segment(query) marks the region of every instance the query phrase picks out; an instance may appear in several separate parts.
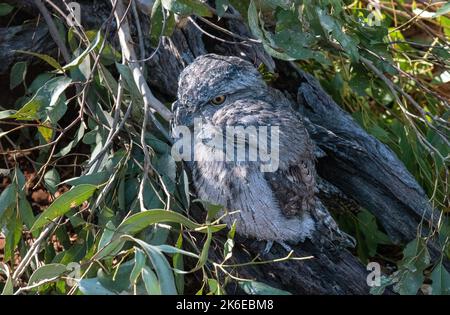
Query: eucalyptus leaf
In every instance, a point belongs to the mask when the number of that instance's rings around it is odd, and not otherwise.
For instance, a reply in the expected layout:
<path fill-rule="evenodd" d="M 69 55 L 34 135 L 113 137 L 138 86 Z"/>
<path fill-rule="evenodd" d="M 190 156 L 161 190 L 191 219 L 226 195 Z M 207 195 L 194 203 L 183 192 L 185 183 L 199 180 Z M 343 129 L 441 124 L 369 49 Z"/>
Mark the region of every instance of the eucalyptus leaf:
<path fill-rule="evenodd" d="M 134 265 L 130 275 L 130 283 L 135 284 L 144 267 L 145 267 L 146 257 L 143 251 L 135 246 L 134 250 L 135 256 Z"/>
<path fill-rule="evenodd" d="M 239 284 L 242 289 L 248 294 L 253 295 L 291 295 L 291 293 L 287 291 L 281 290 L 270 286 L 261 282 L 253 281 L 240 281 Z"/>
<path fill-rule="evenodd" d="M 97 48 L 101 41 L 101 33 L 102 32 L 98 31 L 94 39 L 89 45 L 79 56 L 74 59 L 69 63 L 62 68 L 61 71 L 66 71 L 74 68 L 80 65 L 84 60 L 93 50 Z"/>
<path fill-rule="evenodd" d="M 27 62 L 22 61 L 14 64 L 11 70 L 10 75 L 10 88 L 11 90 L 15 88 L 21 84 L 25 79 L 27 71 Z"/>
<path fill-rule="evenodd" d="M 212 13 L 208 6 L 204 3 L 199 0 L 160 0 L 164 8 L 170 11 L 180 15 L 186 16 L 194 14 L 202 16 L 212 17 Z"/>
<path fill-rule="evenodd" d="M 89 198 L 90 198 L 97 189 L 97 186 L 87 184 L 83 184 L 73 188 L 56 199 L 36 220 L 31 230 L 32 231 L 42 227 L 48 223 L 52 220 L 68 212 L 72 208 L 80 205 Z"/>
<path fill-rule="evenodd" d="M 85 295 L 117 295 L 117 294 L 107 289 L 99 282 L 97 278 L 91 278 L 89 279 L 83 279 L 79 281 L 78 286 L 81 292 Z"/>
<path fill-rule="evenodd" d="M 63 274 L 67 271 L 67 267 L 65 265 L 61 264 L 49 264 L 41 267 L 35 270 L 28 281 L 28 284 L 31 285 L 51 280 L 55 281 L 52 279 L 57 278 Z"/>
<path fill-rule="evenodd" d="M 157 247 L 146 243 L 142 241 L 137 239 L 133 239 L 136 243 L 140 245 L 147 255 L 152 263 L 157 275 L 162 295 L 176 295 L 177 293 L 175 282 L 172 270 L 167 260 L 164 256 L 161 250 Z"/>
<path fill-rule="evenodd" d="M 2 192 L 0 195 L 0 223 L 2 220 L 2 218 L 8 208 L 15 204 L 17 191 L 17 186 L 13 184 L 12 185 L 8 185 Z"/>
<path fill-rule="evenodd" d="M 9 270 L 9 266 L 6 264 L 2 262 L 0 262 L 0 273 L 3 273 L 6 277 L 6 281 L 2 292 L 1 295 L 11 295 L 14 293 L 14 289 L 12 281 L 12 278 Z"/>
<path fill-rule="evenodd" d="M 148 266 L 144 266 L 143 270 L 142 271 L 142 277 L 146 290 L 149 295 L 161 295 L 161 289 L 159 285 L 158 279 L 155 274 Z"/>
<path fill-rule="evenodd" d="M 57 60 L 50 56 L 49 55 L 41 54 L 33 52 L 18 50 L 16 50 L 16 52 L 33 56 L 37 57 L 48 63 L 49 65 L 58 70 L 62 72 L 63 72 L 63 68 L 62 67 Z"/>
<path fill-rule="evenodd" d="M 59 174 L 55 168 L 53 168 L 45 173 L 44 178 L 45 183 L 47 187 L 53 195 L 57 191 L 57 187 L 61 180 Z"/>
<path fill-rule="evenodd" d="M 435 295 L 450 295 L 450 274 L 445 268 L 442 263 L 443 262 L 439 262 L 434 268 L 432 274 L 431 272 L 432 288 L 432 294 Z"/>

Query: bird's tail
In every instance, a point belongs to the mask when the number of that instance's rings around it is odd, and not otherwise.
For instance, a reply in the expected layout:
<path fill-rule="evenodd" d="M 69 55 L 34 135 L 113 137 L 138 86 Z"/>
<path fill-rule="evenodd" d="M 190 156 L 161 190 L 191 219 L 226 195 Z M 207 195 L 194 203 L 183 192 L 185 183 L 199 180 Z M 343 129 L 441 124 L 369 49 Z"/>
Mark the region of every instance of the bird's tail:
<path fill-rule="evenodd" d="M 317 242 L 322 245 L 329 244 L 333 244 L 341 248 L 354 248 L 356 245 L 356 240 L 350 235 L 341 230 L 334 219 L 320 200 L 317 200 L 315 209 L 312 212 L 313 216 L 316 221 L 316 232 L 313 239 L 313 242 Z"/>

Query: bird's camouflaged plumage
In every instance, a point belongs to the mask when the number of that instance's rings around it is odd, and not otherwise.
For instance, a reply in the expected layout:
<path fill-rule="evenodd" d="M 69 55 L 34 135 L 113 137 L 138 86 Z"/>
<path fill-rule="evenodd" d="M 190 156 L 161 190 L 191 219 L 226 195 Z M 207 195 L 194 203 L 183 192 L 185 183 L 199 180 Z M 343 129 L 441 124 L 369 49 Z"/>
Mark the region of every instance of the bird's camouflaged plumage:
<path fill-rule="evenodd" d="M 194 142 L 193 149 L 195 160 L 188 163 L 192 169 L 194 185 L 197 191 L 198 197 L 211 203 L 223 205 L 228 212 L 240 211 L 225 217 L 226 223 L 231 224 L 236 220 L 236 233 L 261 240 L 298 243 L 312 237 L 315 232 L 324 228 L 338 232 L 337 225 L 323 206 L 316 199 L 314 195 L 316 188 L 316 173 L 314 163 L 314 146 L 298 113 L 291 109 L 290 103 L 282 93 L 267 86 L 259 73 L 252 64 L 239 58 L 208 54 L 198 58 L 183 71 L 179 79 L 178 100 L 174 105 L 174 126 L 183 125 L 193 129 L 194 118 L 202 118 L 215 127 L 208 131 L 213 133 L 223 129 L 227 126 L 279 126 L 279 168 L 274 172 L 260 172 L 260 161 L 229 162 L 225 161 L 206 161 L 214 149 L 201 142 Z M 226 95 L 226 101 L 220 105 L 213 105 L 210 100 L 219 95 Z"/>

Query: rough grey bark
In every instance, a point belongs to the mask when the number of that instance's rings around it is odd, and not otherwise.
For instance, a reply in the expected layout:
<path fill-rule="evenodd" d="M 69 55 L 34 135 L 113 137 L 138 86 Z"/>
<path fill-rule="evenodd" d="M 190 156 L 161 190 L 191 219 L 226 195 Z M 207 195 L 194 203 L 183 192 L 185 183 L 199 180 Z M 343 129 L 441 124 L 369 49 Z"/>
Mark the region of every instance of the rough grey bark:
<path fill-rule="evenodd" d="M 333 185 L 337 187 L 351 199 L 374 214 L 394 242 L 407 242 L 415 237 L 418 225 L 422 217 L 427 221 L 432 218 L 432 210 L 422 189 L 390 149 L 360 128 L 347 114 L 324 93 L 314 78 L 300 71 L 296 77 L 286 73 L 280 75 L 294 79 L 293 83 L 298 83 L 298 108 L 307 118 L 307 127 L 314 141 L 325 152 L 325 156 L 318 159 L 318 170 L 320 175 Z M 345 249 L 319 249 L 306 242 L 294 248 L 297 257 L 314 255 L 315 259 L 304 261 L 289 261 L 280 263 L 240 268 L 236 270 L 240 276 L 251 277 L 293 293 L 324 294 L 367 294 L 369 289 L 366 284 L 366 276 L 367 272 L 358 259 Z M 243 57 L 257 64 L 265 63 L 269 69 L 275 68 L 275 63 L 259 44 L 231 44 L 218 41 L 203 35 L 192 23 L 188 23 L 182 28 L 177 28 L 171 37 L 165 37 L 153 59 L 146 62 L 148 69 L 148 81 L 152 88 L 169 101 L 175 99 L 178 76 L 182 69 L 196 57 L 208 52 L 212 52 Z M 27 25 L 0 30 L 0 59 L 5 60 L 0 67 L 0 74 L 5 74 L 14 62 L 25 57 L 12 53 L 12 49 L 18 49 L 43 52 L 56 56 L 56 48 L 47 33 L 45 25 L 39 24 L 40 40 L 34 44 L 24 39 L 30 38 L 35 29 Z M 93 12 L 94 5 L 97 12 L 85 19 L 90 25 L 99 27 L 109 14 L 109 8 L 105 1 L 80 1 L 87 12 Z M 243 245 L 236 246 L 234 257 L 236 263 L 249 261 L 251 257 L 260 252 L 263 245 L 254 243 L 250 240 L 241 240 Z M 245 25 L 238 20 L 225 20 L 222 25 L 243 36 L 250 36 L 249 32 Z M 265 259 L 277 258 L 287 255 L 277 244 Z M 27 13 L 38 15 L 30 1 L 22 0 L 18 3 L 28 4 Z M 154 52 L 148 41 L 146 43 L 147 56 Z M 212 34 L 217 33 L 199 21 L 198 23 Z M 148 25 L 143 17 L 144 33 L 148 31 Z M 221 38 L 236 41 L 236 39 L 220 34 Z M 283 69 L 296 72 L 285 63 Z M 212 255 L 220 256 L 220 252 Z"/>
<path fill-rule="evenodd" d="M 293 260 L 280 263 L 265 264 L 251 267 L 238 269 L 240 276 L 247 278 L 255 278 L 265 283 L 288 291 L 294 294 L 331 294 L 335 295 L 350 294 L 368 294 L 370 288 L 367 284 L 366 279 L 368 272 L 364 266 L 348 251 L 342 248 L 338 248 L 323 250 L 318 250 L 309 240 L 294 248 L 296 257 L 306 257 L 312 255 L 314 258 L 302 261 L 297 261 Z M 279 246 L 275 246 L 268 255 L 263 258 L 270 260 L 286 256 L 286 250 Z M 242 250 L 236 253 L 238 261 L 249 261 L 249 256 Z M 253 254 L 262 248 L 247 244 L 247 249 L 250 248 Z M 386 293 L 391 293 L 388 289 Z"/>
<path fill-rule="evenodd" d="M 298 104 L 302 107 L 302 111 L 310 120 L 309 131 L 316 143 L 328 154 L 320 163 L 322 176 L 369 210 L 377 217 L 392 240 L 398 243 L 408 241 L 415 237 L 417 227 L 424 217 L 426 222 L 433 218 L 432 209 L 424 191 L 390 149 L 375 138 L 367 133 L 323 91 L 316 79 L 304 72 L 299 72 L 301 82 L 298 91 Z"/>
<path fill-rule="evenodd" d="M 0 75 L 5 75 L 14 63 L 21 61 L 29 61 L 32 65 L 41 61 L 37 58 L 29 55 L 20 54 L 14 51 L 19 50 L 28 51 L 47 54 L 56 58 L 58 57 L 58 51 L 54 42 L 51 38 L 46 24 L 42 17 L 38 20 L 34 19 L 39 15 L 39 11 L 35 6 L 33 0 L 6 0 L 1 1 L 21 8 L 19 12 L 24 12 L 26 21 L 25 23 L 18 25 L 12 24 L 4 27 L 0 27 Z M 90 1 L 85 0 L 78 1 L 81 5 L 81 20 L 86 29 L 90 29 L 99 28 L 103 22 L 107 19 L 111 10 L 105 1 Z M 52 1 L 59 6 L 65 12 L 67 12 L 61 0 Z M 7 25 L 7 21 L 3 21 L 1 16 L 0 19 L 1 25 Z"/>
<path fill-rule="evenodd" d="M 35 25 L 32 23 L 27 23 L 22 25 L 5 28 L 0 28 L 0 75 L 7 74 L 11 66 L 16 62 L 24 60 L 29 60 L 33 59 L 28 55 L 22 54 L 15 52 L 18 50 L 30 51 L 38 53 L 44 53 L 52 55 L 56 55 L 55 44 L 50 40 L 49 40 L 47 27 L 43 24 Z"/>

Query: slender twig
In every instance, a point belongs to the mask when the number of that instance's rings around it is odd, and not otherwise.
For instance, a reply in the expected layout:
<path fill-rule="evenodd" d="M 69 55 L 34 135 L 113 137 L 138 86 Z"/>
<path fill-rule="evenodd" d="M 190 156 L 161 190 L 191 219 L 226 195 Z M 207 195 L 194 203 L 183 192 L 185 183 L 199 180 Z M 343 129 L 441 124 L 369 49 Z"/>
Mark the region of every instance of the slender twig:
<path fill-rule="evenodd" d="M 108 149 L 115 137 L 121 129 L 127 119 L 132 107 L 132 102 L 129 106 L 126 113 L 124 118 L 117 129 L 117 124 L 120 117 L 120 106 L 122 102 L 123 92 L 123 87 L 122 82 L 120 76 L 117 88 L 117 95 L 113 109 L 115 112 L 113 121 L 106 140 L 104 145 L 102 149 L 89 163 L 86 168 L 91 173 L 95 173 L 98 168 L 98 163 L 94 169 L 91 168 L 97 160 L 102 159 L 105 153 Z"/>
<path fill-rule="evenodd" d="M 229 44 L 236 44 L 241 45 L 248 46 L 252 45 L 247 42 L 243 41 L 229 41 L 216 36 L 206 31 L 196 23 L 194 19 L 192 17 L 188 17 L 189 21 L 201 32 L 207 36 L 218 41 Z"/>
<path fill-rule="evenodd" d="M 215 29 L 220 31 L 230 36 L 241 40 L 244 42 L 250 42 L 258 44 L 260 44 L 263 42 L 260 40 L 255 39 L 248 37 L 244 37 L 235 33 L 231 31 L 221 27 L 213 23 L 207 19 L 199 16 L 197 18 L 201 20 L 201 21 Z"/>
<path fill-rule="evenodd" d="M 149 108 L 148 107 L 148 103 L 144 101 L 144 118 L 143 120 L 141 134 L 140 139 L 142 147 L 144 154 L 144 170 L 142 176 L 142 178 L 139 189 L 139 195 L 140 207 L 141 211 L 145 211 L 146 210 L 144 200 L 144 194 L 145 184 L 148 179 L 148 174 L 151 162 L 150 157 L 145 139 L 145 132 L 147 127 L 148 113 Z"/>
<path fill-rule="evenodd" d="M 80 106 L 79 115 L 76 120 L 68 126 L 71 127 L 80 120 L 83 124 L 83 113 L 88 113 L 87 108 L 91 113 L 93 112 L 90 106 L 87 102 L 87 90 L 91 83 L 96 69 L 98 67 L 102 53 L 106 45 L 106 35 L 103 40 L 97 56 L 93 51 L 94 56 L 95 56 L 93 65 L 89 77 L 81 87 L 80 84 L 76 84 L 77 95 L 83 95 L 77 98 Z M 45 6 L 40 1 L 41 5 L 39 8 L 43 16 L 47 16 L 51 18 L 46 19 L 49 29 L 53 30 L 51 33 L 54 40 L 62 51 L 67 50 L 66 46 L 61 41 L 56 26 L 50 16 L 50 14 Z M 50 163 L 57 145 L 64 135 L 64 131 L 56 140 L 52 142 L 53 146 L 47 161 L 38 172 L 40 176 L 35 186 L 36 187 L 40 184 L 47 168 Z M 114 16 L 112 10 L 109 18 L 102 25 L 107 25 L 105 34 L 108 34 L 111 23 Z M 68 58 L 64 58 L 68 64 L 70 61 L 70 55 Z M 115 8 L 115 4 L 113 4 L 113 11 Z M 65 5 L 71 10 L 67 4 Z"/>
<path fill-rule="evenodd" d="M 48 26 L 50 34 L 60 50 L 63 57 L 67 64 L 70 62 L 71 56 L 67 48 L 61 38 L 58 31 L 56 26 L 49 12 L 41 0 L 34 0 L 34 3 L 41 13 Z"/>
<path fill-rule="evenodd" d="M 145 57 L 144 58 L 145 54 L 140 57 L 143 59 L 137 60 L 130 60 L 131 62 L 135 62 L 144 63 L 154 58 L 154 57 L 157 53 L 162 45 L 163 37 L 166 31 L 167 18 L 165 9 L 162 8 L 163 20 L 163 22 L 160 34 L 158 40 L 158 44 L 156 48 L 151 54 L 149 57 Z"/>
<path fill-rule="evenodd" d="M 31 290 L 47 283 L 51 283 L 60 278 L 60 276 L 56 276 L 51 278 L 42 280 L 38 282 L 36 282 L 31 285 L 24 287 L 19 288 L 13 295 L 18 295 L 23 292 Z"/>
<path fill-rule="evenodd" d="M 139 14 L 135 1 L 131 1 L 133 17 L 135 21 L 136 27 L 138 34 L 139 45 L 140 53 L 140 59 L 144 59 L 145 53 L 145 49 L 143 37 L 143 34 L 140 21 Z M 143 67 L 144 63 L 140 61 L 141 67 L 141 71 L 143 71 Z"/>
<path fill-rule="evenodd" d="M 404 113 L 406 118 L 416 133 L 420 142 L 421 142 L 424 147 L 429 149 L 429 151 L 433 151 L 435 154 L 439 156 L 442 161 L 446 160 L 442 155 L 424 136 L 420 130 L 416 127 L 414 123 L 410 118 L 410 116 L 414 117 L 419 119 L 418 117 L 410 113 L 401 105 L 402 103 L 397 93 L 398 90 L 394 84 L 369 60 L 363 57 L 360 57 L 364 64 L 376 74 L 387 86 L 391 92 L 391 93 L 395 98 L 400 108 Z M 425 119 L 420 119 L 422 121 L 428 122 L 425 117 Z M 400 93 L 405 96 L 401 90 Z"/>
<path fill-rule="evenodd" d="M 83 29 L 80 24 L 79 24 L 77 19 L 74 19 L 75 23 L 74 22 L 73 28 L 76 34 L 77 35 L 78 35 L 80 39 L 87 43 L 88 39 Z M 69 16 L 65 14 L 61 8 L 60 8 L 55 4 L 54 4 L 52 0 L 45 0 L 55 11 L 65 19 L 65 21 L 68 21 L 69 17 Z M 72 16 L 74 16 L 74 14 L 73 9 L 69 7 L 65 1 L 64 3 Z"/>
<path fill-rule="evenodd" d="M 41 243 L 45 240 L 48 235 L 57 225 L 60 219 L 58 219 L 46 226 L 38 237 L 34 242 L 15 270 L 12 276 L 13 284 L 18 280 L 25 270 L 35 255 L 37 255 L 40 249 Z"/>
<path fill-rule="evenodd" d="M 241 15 L 239 14 L 237 14 L 229 13 L 226 12 L 222 14 L 222 18 L 225 18 L 238 20 L 242 21 L 243 19 Z M 204 3 L 208 8 L 214 15 L 219 16 L 218 11 L 214 8 L 210 6 L 206 3 Z"/>
<path fill-rule="evenodd" d="M 88 168 L 92 167 L 96 161 L 102 158 L 108 149 L 111 145 L 113 141 L 120 131 L 122 130 L 125 123 L 129 117 L 131 113 L 131 110 L 133 105 L 131 102 L 123 118 L 118 127 L 119 128 L 111 128 L 107 139 L 103 147 L 99 153 L 90 161 L 87 167 Z M 97 171 L 98 165 L 97 163 L 95 170 L 94 168 L 90 173 L 94 173 Z"/>
<path fill-rule="evenodd" d="M 138 63 L 130 60 L 137 60 L 135 51 L 128 40 L 130 37 L 130 30 L 124 7 L 122 0 L 115 1 L 116 9 L 114 14 L 118 25 L 118 35 L 123 55 L 123 64 L 127 63 L 131 70 L 136 84 L 143 97 L 144 109 L 144 115 L 140 139 L 141 144 L 144 154 L 144 170 L 139 190 L 139 198 L 141 210 L 145 210 L 144 195 L 145 184 L 148 179 L 148 175 L 151 165 L 150 157 L 145 139 L 145 134 L 148 124 L 148 119 L 150 118 L 156 126 L 164 135 L 168 134 L 162 129 L 151 110 L 159 113 L 165 120 L 170 120 L 173 114 L 158 100 L 154 96 L 145 80 Z"/>

